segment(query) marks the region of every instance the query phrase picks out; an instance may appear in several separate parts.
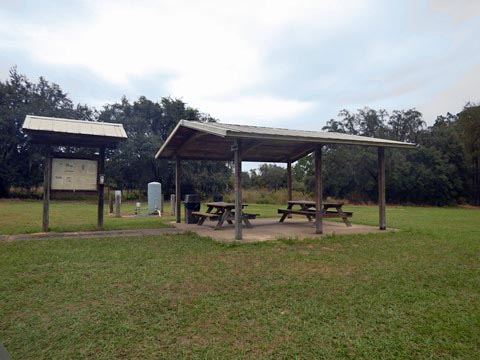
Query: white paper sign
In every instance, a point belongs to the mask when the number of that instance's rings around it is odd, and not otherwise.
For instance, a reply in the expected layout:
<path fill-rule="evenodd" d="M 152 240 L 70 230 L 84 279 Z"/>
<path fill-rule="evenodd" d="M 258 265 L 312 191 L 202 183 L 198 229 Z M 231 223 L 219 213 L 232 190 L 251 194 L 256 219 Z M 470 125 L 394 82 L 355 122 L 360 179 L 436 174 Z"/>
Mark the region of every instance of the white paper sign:
<path fill-rule="evenodd" d="M 74 159 L 54 158 L 52 160 L 52 169 L 51 190 L 92 190 L 97 190 L 97 160 Z"/>

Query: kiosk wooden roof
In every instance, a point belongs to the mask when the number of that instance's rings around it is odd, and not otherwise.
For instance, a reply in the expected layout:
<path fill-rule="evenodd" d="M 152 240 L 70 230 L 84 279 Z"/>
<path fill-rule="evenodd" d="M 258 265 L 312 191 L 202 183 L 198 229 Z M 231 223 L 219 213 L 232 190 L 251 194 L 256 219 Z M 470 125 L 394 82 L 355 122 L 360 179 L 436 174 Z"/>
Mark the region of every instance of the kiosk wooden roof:
<path fill-rule="evenodd" d="M 128 139 L 122 124 L 78 120 L 30 115 L 26 115 L 22 130 L 30 136 L 33 142 L 43 144 L 85 147 L 103 147 L 112 148 L 117 146 L 118 142 Z"/>
<path fill-rule="evenodd" d="M 384 139 L 330 132 L 297 130 L 241 125 L 214 123 L 204 123 L 181 120 L 155 155 L 156 159 L 169 158 L 175 160 L 176 213 L 177 222 L 181 222 L 180 207 L 180 190 L 181 168 L 180 163 L 182 159 L 193 160 L 206 160 L 233 161 L 235 172 L 235 239 L 242 240 L 242 200 L 241 167 L 242 161 L 273 162 L 287 162 L 288 190 L 290 201 L 292 192 L 291 169 L 291 163 L 313 152 L 315 168 L 315 219 L 315 231 L 320 234 L 323 232 L 322 205 L 322 145 L 335 144 L 369 146 L 378 147 L 379 229 L 386 230 L 385 191 L 385 148 L 403 148 L 408 149 L 415 148 L 415 144 Z"/>

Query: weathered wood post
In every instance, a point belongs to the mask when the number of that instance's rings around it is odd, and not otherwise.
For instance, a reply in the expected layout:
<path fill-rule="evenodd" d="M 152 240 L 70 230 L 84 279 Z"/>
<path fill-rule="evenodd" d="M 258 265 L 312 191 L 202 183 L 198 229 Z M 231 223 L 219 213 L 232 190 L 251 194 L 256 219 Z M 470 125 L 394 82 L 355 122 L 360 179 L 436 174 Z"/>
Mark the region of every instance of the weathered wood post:
<path fill-rule="evenodd" d="M 181 191 L 180 187 L 181 167 L 181 161 L 179 156 L 176 156 L 175 159 L 175 207 L 176 223 L 180 223 L 181 221 Z"/>
<path fill-rule="evenodd" d="M 242 190 L 241 173 L 242 169 L 241 158 L 241 141 L 238 139 L 234 139 L 234 143 L 232 146 L 232 150 L 234 153 L 234 164 L 235 180 L 234 184 L 235 198 L 235 240 L 242 240 Z"/>
<path fill-rule="evenodd" d="M 99 150 L 99 154 L 98 173 L 97 177 L 98 195 L 98 201 L 97 222 L 97 228 L 103 229 L 104 221 L 104 198 L 105 168 L 105 147 L 101 147 Z"/>
<path fill-rule="evenodd" d="M 323 198 L 322 179 L 322 145 L 318 144 L 315 148 L 314 154 L 315 172 L 315 225 L 315 230 L 316 234 L 323 234 L 323 226 L 322 203 Z"/>
<path fill-rule="evenodd" d="M 292 201 L 292 170 L 291 163 L 290 159 L 288 159 L 287 164 L 287 195 L 288 201 Z M 288 218 L 292 218 L 292 215 L 290 214 L 289 213 Z"/>
<path fill-rule="evenodd" d="M 379 214 L 379 230 L 386 230 L 386 208 L 385 185 L 385 152 L 383 147 L 378 147 L 378 192 Z"/>
<path fill-rule="evenodd" d="M 50 198 L 51 176 L 52 171 L 51 166 L 51 150 L 50 146 L 46 146 L 45 149 L 44 172 L 44 178 L 43 201 L 43 211 L 42 228 L 44 232 L 49 232 L 49 212 Z"/>

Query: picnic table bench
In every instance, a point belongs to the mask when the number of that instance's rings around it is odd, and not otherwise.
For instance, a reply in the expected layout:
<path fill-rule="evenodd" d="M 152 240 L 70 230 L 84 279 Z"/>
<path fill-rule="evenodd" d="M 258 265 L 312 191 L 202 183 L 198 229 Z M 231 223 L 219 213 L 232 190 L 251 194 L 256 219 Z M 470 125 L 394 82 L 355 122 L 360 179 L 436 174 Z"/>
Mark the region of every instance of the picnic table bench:
<path fill-rule="evenodd" d="M 314 201 L 300 200 L 296 201 L 288 201 L 287 209 L 278 209 L 278 213 L 282 215 L 279 222 L 284 222 L 288 215 L 305 215 L 310 222 L 315 216 L 315 208 L 316 204 Z M 342 218 L 347 227 L 351 227 L 352 225 L 348 219 L 348 218 L 353 216 L 353 212 L 347 212 L 342 210 L 343 203 L 339 202 L 323 202 L 321 211 L 322 217 L 327 218 Z M 294 206 L 299 206 L 301 209 L 293 209 Z M 335 210 L 328 210 L 333 209 Z"/>
<path fill-rule="evenodd" d="M 217 230 L 221 229 L 225 221 L 229 224 L 232 224 L 235 219 L 235 203 L 219 202 L 211 202 L 206 204 L 207 208 L 206 212 L 196 211 L 191 213 L 199 218 L 197 225 L 203 225 L 206 219 L 214 220 L 218 220 L 218 221 L 214 229 Z M 256 218 L 260 214 L 246 213 L 242 211 L 242 220 L 248 228 L 253 228 L 249 220 Z M 242 208 L 249 205 L 243 204 Z"/>

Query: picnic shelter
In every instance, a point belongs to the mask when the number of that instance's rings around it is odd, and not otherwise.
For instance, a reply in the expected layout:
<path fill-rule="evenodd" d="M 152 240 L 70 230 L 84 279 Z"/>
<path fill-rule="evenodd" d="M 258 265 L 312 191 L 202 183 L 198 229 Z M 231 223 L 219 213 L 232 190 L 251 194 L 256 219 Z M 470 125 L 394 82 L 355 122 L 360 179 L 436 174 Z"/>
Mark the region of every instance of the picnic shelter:
<path fill-rule="evenodd" d="M 234 184 L 235 198 L 235 239 L 242 240 L 242 185 L 241 181 L 242 161 L 283 163 L 287 163 L 287 183 L 289 200 L 292 200 L 292 175 L 291 164 L 309 154 L 314 153 L 315 187 L 315 232 L 321 235 L 323 231 L 322 200 L 323 195 L 322 186 L 322 147 L 326 145 L 343 145 L 372 146 L 377 148 L 378 156 L 378 181 L 379 229 L 386 230 L 385 189 L 385 148 L 401 148 L 408 149 L 415 148 L 415 144 L 385 139 L 330 132 L 298 130 L 243 125 L 227 124 L 212 122 L 205 123 L 181 120 L 155 155 L 156 159 L 172 159 L 175 164 L 176 223 L 181 221 L 180 207 L 181 201 L 180 185 L 182 160 L 204 160 L 233 161 L 235 178 Z"/>

